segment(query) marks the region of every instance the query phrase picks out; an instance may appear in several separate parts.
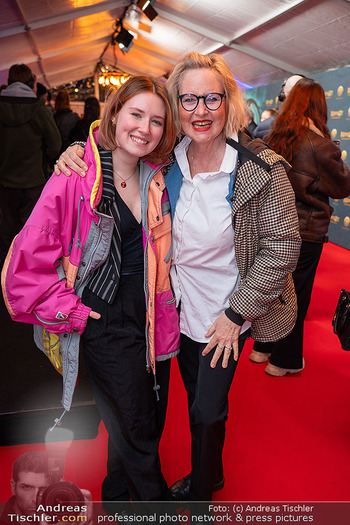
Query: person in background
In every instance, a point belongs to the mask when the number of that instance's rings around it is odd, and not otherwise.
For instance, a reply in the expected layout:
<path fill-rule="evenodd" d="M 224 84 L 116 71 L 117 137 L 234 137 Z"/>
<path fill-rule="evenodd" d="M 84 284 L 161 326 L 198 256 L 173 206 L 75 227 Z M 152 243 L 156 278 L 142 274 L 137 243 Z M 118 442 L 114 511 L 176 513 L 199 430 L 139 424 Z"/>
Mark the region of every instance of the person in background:
<path fill-rule="evenodd" d="M 46 181 L 43 169 L 43 158 L 54 159 L 60 150 L 61 144 L 60 134 L 52 116 L 47 110 L 43 99 L 38 99 L 34 91 L 35 79 L 30 69 L 25 64 L 15 64 L 9 69 L 8 87 L 0 93 L 0 137 L 2 153 L 0 157 L 0 207 L 3 217 L 0 228 L 0 268 L 13 239 L 23 226 L 28 218 L 39 196 Z"/>
<path fill-rule="evenodd" d="M 52 114 L 52 116 L 55 112 L 54 107 L 52 105 L 52 92 L 50 91 L 48 91 L 46 99 L 46 106 L 48 109 Z"/>
<path fill-rule="evenodd" d="M 37 82 L 36 87 L 36 93 L 38 98 L 44 100 L 45 106 L 51 113 L 52 115 L 54 112 L 52 106 L 49 106 L 47 100 L 49 92 L 48 91 L 46 87 L 41 83 Z M 46 154 L 44 152 L 43 159 L 43 170 L 45 178 L 45 180 L 48 180 L 52 172 L 52 168 L 51 164 L 50 159 L 48 159 Z"/>
<path fill-rule="evenodd" d="M 275 108 L 271 108 L 269 109 L 265 109 L 262 113 L 260 118 L 260 122 L 262 122 L 267 119 L 271 117 L 275 117 L 277 114 L 277 109 Z"/>
<path fill-rule="evenodd" d="M 90 169 L 84 179 L 76 174 L 70 178 L 53 176 L 46 184 L 41 197 L 26 225 L 16 238 L 6 261 L 2 276 L 4 299 L 11 316 L 15 321 L 36 324 L 36 344 L 44 351 L 45 346 L 60 345 L 63 364 L 63 407 L 69 410 L 77 377 L 80 337 L 86 366 L 96 403 L 109 435 L 107 473 L 102 488 L 102 501 L 165 500 L 167 486 L 161 470 L 158 447 L 165 420 L 170 372 L 170 359 L 179 351 L 179 321 L 169 277 L 171 261 L 171 221 L 169 200 L 162 171 L 175 142 L 173 118 L 165 86 L 158 81 L 142 76 L 134 76 L 112 93 L 106 103 L 101 122 L 97 121 L 92 125 L 84 158 Z"/>
<path fill-rule="evenodd" d="M 100 118 L 100 104 L 97 98 L 93 96 L 86 98 L 84 105 L 84 113 L 83 118 L 76 122 L 74 127 L 71 131 L 69 137 L 70 142 L 81 141 L 85 141 L 87 140 L 91 123 Z"/>
<path fill-rule="evenodd" d="M 69 146 L 70 142 L 69 134 L 75 125 L 80 119 L 77 113 L 73 112 L 70 105 L 70 96 L 69 92 L 65 89 L 60 89 L 57 94 L 55 101 L 55 109 L 54 118 L 61 135 L 62 143 L 61 152 L 65 150 Z"/>
<path fill-rule="evenodd" d="M 278 377 L 299 372 L 304 369 L 303 346 L 304 322 L 310 302 L 315 275 L 324 243 L 328 241 L 327 232 L 333 210 L 329 203 L 329 198 L 339 199 L 347 197 L 350 193 L 350 171 L 341 158 L 341 151 L 331 140 L 330 133 L 327 124 L 327 106 L 324 91 L 320 84 L 311 79 L 302 78 L 293 87 L 274 122 L 273 129 L 264 139 L 274 151 L 282 155 L 292 166 L 288 176 L 294 190 L 302 244 L 298 264 L 293 274 L 298 303 L 298 314 L 296 323 L 290 334 L 276 342 L 255 342 L 250 360 L 256 363 L 270 361 L 265 370 L 269 375 Z"/>
<path fill-rule="evenodd" d="M 11 488 L 13 494 L 6 503 L 0 518 L 0 525 L 7 525 L 18 522 L 30 523 L 37 522 L 44 514 L 42 510 L 38 510 L 45 489 L 52 486 L 52 480 L 50 475 L 49 458 L 46 453 L 39 451 L 25 452 L 15 460 L 12 467 Z M 79 517 L 76 521 L 82 521 L 88 525 L 92 523 L 92 513 L 91 493 L 85 489 L 78 489 L 84 498 L 84 505 Z M 66 488 L 59 491 L 60 498 L 66 496 L 68 504 L 72 502 Z M 64 523 L 60 521 L 53 520 L 52 513 L 39 522 L 42 524 L 54 521 L 56 523 Z M 72 513 L 68 511 L 67 516 L 73 517 Z M 55 479 L 55 481 L 64 481 Z M 51 494 L 53 499 L 53 491 Z M 63 505 L 67 503 L 63 501 Z"/>
<path fill-rule="evenodd" d="M 292 330 L 296 316 L 296 300 L 291 273 L 297 264 L 300 242 L 293 190 L 286 174 L 287 163 L 260 140 L 254 140 L 243 131 L 247 121 L 245 101 L 224 59 L 218 54 L 205 55 L 190 53 L 176 65 L 168 80 L 167 86 L 174 113 L 177 133 L 181 140 L 174 150 L 174 161 L 165 177 L 173 219 L 173 251 L 172 282 L 180 312 L 181 348 L 178 359 L 181 374 L 187 393 L 192 444 L 191 455 L 192 472 L 170 487 L 169 498 L 174 500 L 211 501 L 213 492 L 224 486 L 222 456 L 228 412 L 228 395 L 244 343 L 251 332 L 253 338 L 260 341 L 273 341 L 283 337 Z M 63 170 L 68 176 L 67 164 L 82 172 L 88 167 L 81 160 L 82 148 L 74 146 L 61 156 L 55 171 Z"/>
<path fill-rule="evenodd" d="M 38 493 L 44 489 L 49 485 L 48 466 L 46 455 L 42 452 L 28 452 L 21 455 L 14 461 L 12 469 L 11 487 L 13 495 L 6 503 L 0 519 L 0 525 L 8 525 L 17 521 L 33 522 L 33 515 L 36 514 Z M 16 520 L 13 515 L 18 515 Z"/>
<path fill-rule="evenodd" d="M 43 98 L 46 106 L 48 89 L 42 84 L 43 83 L 37 82 L 36 87 L 36 93 L 38 98 Z"/>
<path fill-rule="evenodd" d="M 281 103 L 287 98 L 290 92 L 293 87 L 301 78 L 305 78 L 304 76 L 299 74 L 295 74 L 286 79 L 282 85 L 281 91 L 278 97 Z M 260 122 L 254 130 L 253 135 L 254 138 L 263 138 L 271 130 L 276 114 L 275 114 Z"/>
<path fill-rule="evenodd" d="M 249 107 L 247 107 L 246 112 L 247 110 L 248 125 L 247 123 L 246 128 L 251 135 L 253 134 L 254 130 L 257 126 L 257 125 L 254 120 L 254 114 L 253 110 Z"/>

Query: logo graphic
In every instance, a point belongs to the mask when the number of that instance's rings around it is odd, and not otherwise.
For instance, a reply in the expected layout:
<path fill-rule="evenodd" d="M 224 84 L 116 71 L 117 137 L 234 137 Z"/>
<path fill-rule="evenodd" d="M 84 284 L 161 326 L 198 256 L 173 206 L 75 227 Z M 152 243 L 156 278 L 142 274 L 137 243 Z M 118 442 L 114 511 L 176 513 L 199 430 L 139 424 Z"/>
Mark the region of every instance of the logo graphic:
<path fill-rule="evenodd" d="M 274 100 L 272 99 L 267 100 L 265 102 L 267 107 L 268 106 L 272 106 L 274 102 Z"/>
<path fill-rule="evenodd" d="M 347 157 L 347 151 L 345 150 L 343 150 L 341 156 L 342 160 L 345 161 Z"/>
<path fill-rule="evenodd" d="M 334 92 L 333 90 L 330 90 L 325 92 L 326 99 L 328 99 L 332 97 Z"/>
<path fill-rule="evenodd" d="M 68 314 L 63 313 L 59 311 L 56 315 L 56 319 L 64 320 L 68 318 Z"/>
<path fill-rule="evenodd" d="M 334 224 L 338 224 L 340 219 L 339 220 L 339 216 L 336 216 L 332 215 L 331 218 L 331 223 Z"/>
<path fill-rule="evenodd" d="M 341 139 L 344 140 L 350 140 L 350 132 L 341 131 L 340 136 Z"/>
<path fill-rule="evenodd" d="M 339 110 L 337 111 L 331 111 L 330 115 L 332 119 L 338 119 L 342 117 L 344 113 L 344 111 L 343 110 Z"/>
<path fill-rule="evenodd" d="M 350 217 L 348 216 L 345 217 L 343 222 L 345 227 L 348 228 L 350 224 Z"/>
<path fill-rule="evenodd" d="M 335 128 L 334 127 L 331 131 L 331 138 L 334 139 L 336 138 L 337 134 L 337 129 Z"/>
<path fill-rule="evenodd" d="M 344 87 L 341 85 L 340 85 L 337 90 L 337 96 L 340 97 L 342 96 L 344 91 Z"/>

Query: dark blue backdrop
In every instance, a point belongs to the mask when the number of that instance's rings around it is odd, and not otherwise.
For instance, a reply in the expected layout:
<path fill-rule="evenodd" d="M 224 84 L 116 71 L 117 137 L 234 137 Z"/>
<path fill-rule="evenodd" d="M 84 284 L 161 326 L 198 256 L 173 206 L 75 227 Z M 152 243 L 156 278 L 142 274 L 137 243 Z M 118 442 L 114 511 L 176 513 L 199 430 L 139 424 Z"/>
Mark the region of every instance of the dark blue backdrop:
<path fill-rule="evenodd" d="M 343 160 L 350 166 L 350 66 L 343 68 L 313 75 L 312 77 L 320 83 L 324 89 L 326 94 L 329 115 L 328 124 L 331 134 L 333 140 L 340 140 L 340 145 Z M 329 230 L 329 240 L 340 246 L 350 249 L 350 197 L 340 200 L 335 200 L 331 199 L 331 204 L 334 209 Z M 258 124 L 261 112 L 265 109 L 279 107 L 278 95 L 281 89 L 281 84 L 280 83 L 244 91 L 248 101 L 253 98 L 253 103 L 249 104 L 253 110 L 255 115 L 255 120 Z"/>

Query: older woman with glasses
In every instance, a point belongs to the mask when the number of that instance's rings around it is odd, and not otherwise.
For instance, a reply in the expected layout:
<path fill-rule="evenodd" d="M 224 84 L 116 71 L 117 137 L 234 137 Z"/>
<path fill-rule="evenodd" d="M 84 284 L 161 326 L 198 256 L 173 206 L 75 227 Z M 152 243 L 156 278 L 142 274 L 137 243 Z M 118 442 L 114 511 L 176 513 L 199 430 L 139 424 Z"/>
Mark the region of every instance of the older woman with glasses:
<path fill-rule="evenodd" d="M 291 274 L 298 260 L 300 240 L 293 192 L 286 173 L 289 165 L 260 140 L 253 140 L 243 131 L 246 121 L 246 106 L 241 93 L 225 61 L 219 54 L 203 55 L 191 52 L 174 68 L 167 85 L 180 141 L 175 148 L 172 163 L 165 178 L 171 206 L 173 235 L 172 283 L 180 313 L 181 348 L 178 360 L 181 373 L 187 393 L 192 444 L 192 472 L 174 484 L 169 490 L 171 499 L 206 501 L 211 500 L 213 492 L 224 486 L 222 457 L 228 408 L 228 395 L 243 345 L 249 334 L 257 341 L 272 341 L 283 337 L 292 330 L 296 316 L 296 299 Z M 72 168 L 85 168 L 74 150 L 71 163 L 67 154 L 63 158 Z M 58 166 L 68 175 L 62 158 Z"/>

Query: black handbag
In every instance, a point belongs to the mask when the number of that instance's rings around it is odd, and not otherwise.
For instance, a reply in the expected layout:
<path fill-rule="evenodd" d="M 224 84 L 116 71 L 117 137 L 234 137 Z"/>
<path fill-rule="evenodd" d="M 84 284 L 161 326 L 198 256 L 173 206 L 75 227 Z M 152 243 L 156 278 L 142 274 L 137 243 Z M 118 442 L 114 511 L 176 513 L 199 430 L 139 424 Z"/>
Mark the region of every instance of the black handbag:
<path fill-rule="evenodd" d="M 345 289 L 341 289 L 340 295 L 332 323 L 334 333 L 338 336 L 343 350 L 350 351 L 350 292 L 346 291 Z"/>

